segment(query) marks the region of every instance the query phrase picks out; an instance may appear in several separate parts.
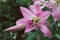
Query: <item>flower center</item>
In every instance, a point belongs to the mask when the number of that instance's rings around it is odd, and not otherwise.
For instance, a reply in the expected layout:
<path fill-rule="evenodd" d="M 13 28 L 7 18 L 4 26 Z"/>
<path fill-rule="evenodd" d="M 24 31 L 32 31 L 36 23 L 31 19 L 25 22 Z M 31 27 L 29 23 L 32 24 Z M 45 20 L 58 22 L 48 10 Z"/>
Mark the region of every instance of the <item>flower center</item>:
<path fill-rule="evenodd" d="M 42 18 L 33 18 L 33 24 L 36 25 L 41 19 Z"/>

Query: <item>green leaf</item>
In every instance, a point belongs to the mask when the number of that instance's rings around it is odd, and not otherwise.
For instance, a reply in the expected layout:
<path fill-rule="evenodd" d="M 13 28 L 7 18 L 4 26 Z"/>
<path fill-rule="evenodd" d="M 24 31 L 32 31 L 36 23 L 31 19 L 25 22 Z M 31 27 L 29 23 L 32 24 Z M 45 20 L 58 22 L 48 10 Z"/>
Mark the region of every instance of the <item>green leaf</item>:
<path fill-rule="evenodd" d="M 55 36 L 59 39 L 60 39 L 60 34 L 56 34 Z"/>
<path fill-rule="evenodd" d="M 39 37 L 40 32 L 36 30 L 34 30 L 32 31 L 27 33 L 27 37 L 26 40 L 37 40 L 38 35 Z"/>
<path fill-rule="evenodd" d="M 60 27 L 60 20 L 57 21 L 57 26 Z"/>

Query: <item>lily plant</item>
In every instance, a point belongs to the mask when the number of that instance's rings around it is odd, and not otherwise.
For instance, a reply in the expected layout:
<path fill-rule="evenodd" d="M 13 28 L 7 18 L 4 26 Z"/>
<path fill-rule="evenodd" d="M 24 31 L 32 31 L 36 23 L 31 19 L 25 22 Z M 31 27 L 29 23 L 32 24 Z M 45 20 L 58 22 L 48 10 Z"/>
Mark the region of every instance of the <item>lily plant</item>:
<path fill-rule="evenodd" d="M 25 33 L 27 33 L 33 30 L 40 29 L 40 30 L 44 35 L 46 37 L 51 38 L 52 36 L 51 32 L 47 26 L 46 23 L 47 20 L 50 15 L 50 11 L 42 11 L 39 3 L 35 2 L 37 3 L 35 3 L 32 5 L 30 5 L 29 9 L 28 9 L 24 7 L 20 7 L 20 9 L 24 18 L 22 18 L 16 21 L 16 25 L 9 28 L 5 29 L 5 31 L 11 31 L 20 30 L 25 28 L 24 34 Z"/>

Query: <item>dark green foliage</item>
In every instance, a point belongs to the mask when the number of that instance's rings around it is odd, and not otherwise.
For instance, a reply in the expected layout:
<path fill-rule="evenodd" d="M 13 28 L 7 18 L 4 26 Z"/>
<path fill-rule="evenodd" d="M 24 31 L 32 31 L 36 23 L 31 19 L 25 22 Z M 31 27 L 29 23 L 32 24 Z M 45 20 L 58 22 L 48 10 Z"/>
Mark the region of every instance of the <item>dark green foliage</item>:
<path fill-rule="evenodd" d="M 51 11 L 51 9 L 47 7 L 45 7 L 41 10 L 46 11 Z"/>
<path fill-rule="evenodd" d="M 27 35 L 26 40 L 49 40 L 49 38 L 43 36 L 43 33 L 39 30 L 34 30 L 32 31 L 27 33 Z"/>
<path fill-rule="evenodd" d="M 9 33 L 5 32 L 7 33 L 3 32 L 3 30 L 11 26 L 15 25 L 16 20 L 17 20 L 23 17 L 21 14 L 19 7 L 22 6 L 28 7 L 31 3 L 31 1 L 29 0 L 25 1 L 27 0 L 0 0 L 0 40 L 13 40 L 13 34 L 16 36 L 15 34 L 10 32 Z"/>
<path fill-rule="evenodd" d="M 36 30 L 34 30 L 32 31 L 27 33 L 27 37 L 26 40 L 37 40 L 38 35 L 39 37 L 40 31 Z"/>

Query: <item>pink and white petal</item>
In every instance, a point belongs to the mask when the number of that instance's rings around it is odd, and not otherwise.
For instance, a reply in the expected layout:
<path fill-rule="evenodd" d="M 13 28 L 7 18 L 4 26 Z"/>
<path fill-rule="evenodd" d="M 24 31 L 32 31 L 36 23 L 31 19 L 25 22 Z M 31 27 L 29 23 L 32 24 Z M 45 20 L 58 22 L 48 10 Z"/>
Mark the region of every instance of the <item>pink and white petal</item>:
<path fill-rule="evenodd" d="M 29 21 L 27 19 L 23 18 L 20 19 L 16 21 L 16 25 L 23 23 L 27 23 Z"/>
<path fill-rule="evenodd" d="M 58 4 L 58 8 L 56 5 L 53 5 L 52 10 L 52 15 L 54 19 L 55 23 L 57 20 L 60 20 L 60 4 Z"/>
<path fill-rule="evenodd" d="M 58 17 L 56 16 L 57 17 L 53 17 L 54 21 L 54 22 L 58 21 Z"/>
<path fill-rule="evenodd" d="M 47 7 L 52 8 L 52 6 L 56 4 L 56 1 L 54 0 L 49 0 L 49 1 L 45 3 L 45 4 Z"/>
<path fill-rule="evenodd" d="M 58 16 L 57 15 L 59 21 L 60 19 L 60 4 L 58 4 L 57 12 Z"/>
<path fill-rule="evenodd" d="M 53 11 L 52 15 L 55 22 L 60 18 L 57 16 L 59 16 L 57 12 L 55 14 Z M 57 10 L 56 9 L 56 11 L 57 11 Z"/>
<path fill-rule="evenodd" d="M 16 31 L 24 29 L 26 26 L 25 24 L 21 24 L 17 25 L 10 27 L 4 30 L 7 31 Z"/>
<path fill-rule="evenodd" d="M 40 1 L 38 0 L 31 0 L 34 2 Z"/>
<path fill-rule="evenodd" d="M 37 2 L 35 3 L 34 3 L 36 11 L 37 11 L 37 15 L 38 14 L 42 13 L 42 11 L 39 3 Z"/>
<path fill-rule="evenodd" d="M 29 8 L 33 13 L 37 14 L 37 12 L 35 6 L 36 5 L 30 5 Z"/>
<path fill-rule="evenodd" d="M 57 10 L 58 12 L 57 7 L 55 4 L 52 8 L 52 15 L 54 19 L 55 23 L 58 19 L 58 13 Z"/>
<path fill-rule="evenodd" d="M 41 8 L 39 3 L 35 2 L 34 5 L 30 5 L 29 7 L 32 12 L 36 14 L 40 13 L 41 12 Z"/>
<path fill-rule="evenodd" d="M 22 14 L 24 17 L 24 18 L 32 20 L 35 16 L 36 17 L 34 13 L 33 14 L 30 10 L 26 9 L 28 8 L 20 7 L 20 9 L 22 13 Z"/>
<path fill-rule="evenodd" d="M 33 30 L 33 27 L 29 26 L 28 25 L 25 29 L 24 33 L 31 32 L 29 31 Z"/>
<path fill-rule="evenodd" d="M 48 0 L 51 1 L 49 2 L 56 3 L 56 0 Z"/>
<path fill-rule="evenodd" d="M 52 15 L 56 15 L 54 14 L 57 13 L 57 5 L 53 5 L 52 8 Z"/>
<path fill-rule="evenodd" d="M 50 11 L 43 11 L 41 15 L 40 16 L 42 20 L 47 20 L 50 15 Z"/>
<path fill-rule="evenodd" d="M 46 24 L 46 21 L 42 19 L 40 22 L 42 24 Z"/>
<path fill-rule="evenodd" d="M 34 26 L 29 25 L 31 26 L 28 25 L 25 29 L 24 33 L 26 33 L 36 29 L 38 27 Z"/>
<path fill-rule="evenodd" d="M 43 32 L 45 37 L 51 38 L 52 36 L 51 32 L 48 28 L 47 26 L 42 24 L 42 25 L 39 26 L 39 29 Z"/>
<path fill-rule="evenodd" d="M 45 5 L 46 7 L 51 8 L 52 8 L 53 3 L 51 2 L 46 2 Z"/>

